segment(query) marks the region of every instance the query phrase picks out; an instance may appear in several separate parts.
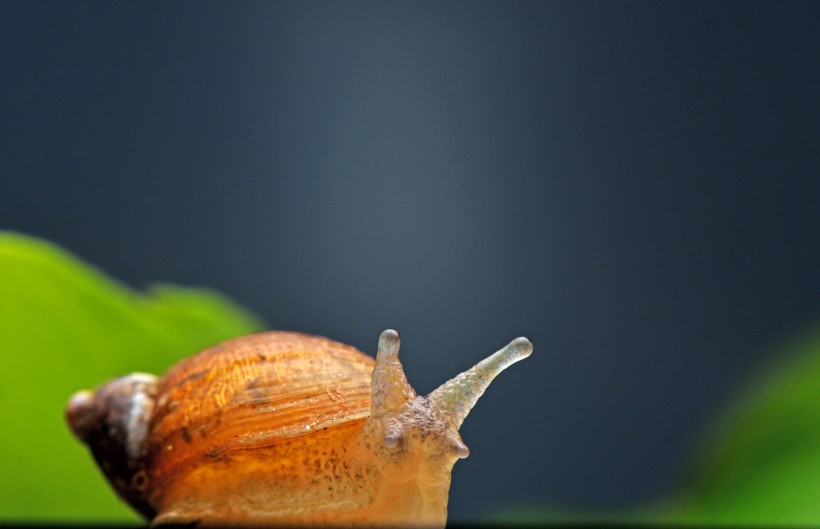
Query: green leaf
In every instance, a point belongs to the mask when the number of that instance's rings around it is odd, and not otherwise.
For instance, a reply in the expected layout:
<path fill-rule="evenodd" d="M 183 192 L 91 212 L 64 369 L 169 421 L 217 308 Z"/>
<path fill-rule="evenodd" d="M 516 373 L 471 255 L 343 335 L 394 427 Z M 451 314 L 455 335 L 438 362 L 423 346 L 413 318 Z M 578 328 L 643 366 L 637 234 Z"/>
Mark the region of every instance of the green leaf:
<path fill-rule="evenodd" d="M 762 366 L 739 393 L 739 398 L 730 404 L 705 431 L 690 471 L 690 478 L 683 484 L 678 506 L 669 512 L 666 519 L 679 522 L 743 525 L 787 525 L 820 526 L 820 327 L 816 327 L 795 338 L 773 362 Z"/>
<path fill-rule="evenodd" d="M 94 387 L 116 376 L 134 371 L 161 373 L 179 359 L 226 339 L 259 330 L 263 326 L 253 315 L 211 290 L 164 285 L 153 287 L 148 294 L 137 293 L 109 278 L 51 243 L 10 232 L 0 232 L 0 360 L 4 380 L 0 386 L 0 416 L 3 422 L 0 439 L 0 520 L 78 520 L 139 521 L 139 517 L 117 498 L 100 473 L 87 450 L 70 433 L 63 416 L 65 403 L 76 390 Z"/>

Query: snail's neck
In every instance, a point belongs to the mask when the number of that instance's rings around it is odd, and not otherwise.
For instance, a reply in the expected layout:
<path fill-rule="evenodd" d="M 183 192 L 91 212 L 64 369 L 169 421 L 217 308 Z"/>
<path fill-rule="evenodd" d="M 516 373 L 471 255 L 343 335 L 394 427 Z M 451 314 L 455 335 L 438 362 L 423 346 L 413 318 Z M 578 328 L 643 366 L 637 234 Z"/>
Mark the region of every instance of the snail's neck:
<path fill-rule="evenodd" d="M 370 518 L 383 521 L 380 525 L 416 526 L 423 527 L 444 527 L 446 523 L 451 464 L 446 468 L 433 468 L 423 462 L 423 454 L 408 454 L 408 459 L 415 459 L 415 463 L 405 461 L 406 469 L 378 448 L 382 436 L 375 435 L 366 426 L 349 439 L 345 453 L 350 455 L 349 466 L 359 469 L 358 474 L 365 477 L 365 487 L 368 497 L 366 510 Z"/>

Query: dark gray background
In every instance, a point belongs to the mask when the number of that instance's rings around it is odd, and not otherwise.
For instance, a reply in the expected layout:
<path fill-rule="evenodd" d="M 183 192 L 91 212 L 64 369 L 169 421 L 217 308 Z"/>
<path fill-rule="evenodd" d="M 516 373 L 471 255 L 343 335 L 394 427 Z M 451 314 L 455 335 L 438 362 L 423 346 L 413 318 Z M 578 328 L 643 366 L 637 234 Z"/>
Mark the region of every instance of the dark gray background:
<path fill-rule="evenodd" d="M 451 499 L 452 520 L 469 520 L 515 501 L 606 507 L 641 501 L 671 489 L 700 425 L 777 342 L 820 316 L 820 2 L 148 2 L 0 2 L 0 226 L 52 239 L 135 288 L 157 281 L 214 287 L 256 311 L 273 327 L 328 335 L 372 353 L 380 330 L 393 326 L 401 332 L 408 377 L 424 393 L 518 335 L 528 335 L 537 347 L 532 357 L 500 376 L 461 430 L 473 454 L 455 467 Z"/>

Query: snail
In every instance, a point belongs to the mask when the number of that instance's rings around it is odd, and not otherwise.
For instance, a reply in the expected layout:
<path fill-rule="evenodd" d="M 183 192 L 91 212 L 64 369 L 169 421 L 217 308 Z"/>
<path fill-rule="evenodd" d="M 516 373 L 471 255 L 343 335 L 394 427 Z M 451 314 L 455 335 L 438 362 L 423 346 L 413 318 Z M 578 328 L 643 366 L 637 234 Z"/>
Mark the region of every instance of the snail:
<path fill-rule="evenodd" d="M 233 339 L 207 349 L 176 364 L 160 378 L 140 372 L 117 378 L 91 391 L 79 391 L 68 401 L 66 419 L 74 434 L 89 447 L 96 462 L 120 497 L 154 525 L 316 525 L 444 527 L 452 470 L 456 461 L 470 454 L 457 430 L 496 374 L 532 353 L 532 343 L 522 336 L 427 395 L 417 395 L 408 382 L 398 355 L 401 338 L 392 328 L 381 333 L 375 360 L 357 349 L 323 337 L 284 331 L 269 331 Z"/>

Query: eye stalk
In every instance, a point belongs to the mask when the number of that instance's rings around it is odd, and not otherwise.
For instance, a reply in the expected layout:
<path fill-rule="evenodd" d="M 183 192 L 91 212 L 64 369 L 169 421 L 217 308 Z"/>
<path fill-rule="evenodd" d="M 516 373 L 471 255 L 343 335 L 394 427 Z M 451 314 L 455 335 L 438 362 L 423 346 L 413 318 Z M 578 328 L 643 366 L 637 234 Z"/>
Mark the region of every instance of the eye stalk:
<path fill-rule="evenodd" d="M 399 359 L 400 339 L 398 332 L 392 329 L 385 329 L 379 337 L 376 363 L 371 380 L 371 417 L 380 418 L 397 409 L 406 402 L 416 397 L 416 393 L 407 381 L 402 364 Z"/>
<path fill-rule="evenodd" d="M 517 337 L 503 348 L 466 371 L 458 375 L 430 393 L 428 397 L 457 430 L 461 424 L 495 377 L 512 364 L 526 358 L 532 353 L 533 347 L 532 343 L 525 337 Z"/>

